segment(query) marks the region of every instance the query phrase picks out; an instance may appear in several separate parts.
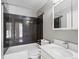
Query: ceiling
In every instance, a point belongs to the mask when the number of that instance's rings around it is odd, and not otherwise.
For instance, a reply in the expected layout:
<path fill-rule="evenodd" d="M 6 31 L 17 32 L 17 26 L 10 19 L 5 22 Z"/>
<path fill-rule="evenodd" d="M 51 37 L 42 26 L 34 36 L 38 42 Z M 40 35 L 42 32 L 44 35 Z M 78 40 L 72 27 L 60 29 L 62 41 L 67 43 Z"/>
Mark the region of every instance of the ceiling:
<path fill-rule="evenodd" d="M 37 11 L 42 7 L 49 1 L 47 0 L 7 0 L 7 3 L 10 4 L 22 7 L 30 9 L 34 11 Z"/>

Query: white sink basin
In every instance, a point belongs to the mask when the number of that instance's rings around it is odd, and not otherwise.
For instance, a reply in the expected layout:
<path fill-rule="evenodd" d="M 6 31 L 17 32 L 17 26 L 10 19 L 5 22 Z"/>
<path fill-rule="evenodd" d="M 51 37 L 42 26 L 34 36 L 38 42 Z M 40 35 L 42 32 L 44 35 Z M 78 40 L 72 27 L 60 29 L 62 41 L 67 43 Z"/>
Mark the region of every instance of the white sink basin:
<path fill-rule="evenodd" d="M 78 53 L 75 52 L 69 49 L 67 49 L 61 46 L 54 44 L 50 44 L 46 45 L 40 46 L 41 50 L 44 51 L 52 57 L 52 58 L 57 59 L 78 59 Z"/>
<path fill-rule="evenodd" d="M 66 51 L 68 50 L 63 48 L 57 47 L 52 47 L 51 50 L 52 48 L 52 53 L 56 53 L 54 54 L 65 57 L 72 57 L 73 55 L 70 51 Z"/>

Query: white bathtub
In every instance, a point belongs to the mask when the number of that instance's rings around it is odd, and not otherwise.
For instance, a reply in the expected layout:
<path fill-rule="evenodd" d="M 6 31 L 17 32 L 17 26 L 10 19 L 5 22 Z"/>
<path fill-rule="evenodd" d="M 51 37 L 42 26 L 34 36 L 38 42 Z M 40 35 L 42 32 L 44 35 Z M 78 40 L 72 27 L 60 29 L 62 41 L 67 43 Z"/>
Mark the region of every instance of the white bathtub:
<path fill-rule="evenodd" d="M 19 45 L 19 46 L 10 47 L 7 51 L 4 56 L 4 59 L 26 59 L 30 58 L 35 59 L 39 59 L 40 52 L 39 51 L 38 44 L 34 43 L 30 43 L 32 44 Z"/>

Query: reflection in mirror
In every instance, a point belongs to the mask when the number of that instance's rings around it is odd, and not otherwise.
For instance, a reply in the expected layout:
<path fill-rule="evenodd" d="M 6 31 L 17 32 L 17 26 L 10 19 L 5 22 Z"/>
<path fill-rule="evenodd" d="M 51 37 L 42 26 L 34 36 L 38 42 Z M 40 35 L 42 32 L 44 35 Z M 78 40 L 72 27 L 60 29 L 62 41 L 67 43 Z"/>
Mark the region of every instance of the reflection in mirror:
<path fill-rule="evenodd" d="M 22 23 L 19 23 L 19 37 L 22 38 L 23 36 L 23 27 Z"/>
<path fill-rule="evenodd" d="M 11 38 L 11 33 L 12 23 L 11 22 L 7 22 L 6 25 L 6 38 Z"/>
<path fill-rule="evenodd" d="M 54 28 L 66 28 L 71 27 L 71 22 L 70 24 L 71 20 L 70 22 L 71 18 L 71 0 L 63 0 L 63 1 L 54 5 Z"/>
<path fill-rule="evenodd" d="M 19 22 L 15 22 L 15 39 L 17 44 L 19 40 L 19 42 L 23 42 L 22 38 L 23 36 L 23 24 Z"/>
<path fill-rule="evenodd" d="M 61 28 L 61 20 L 62 16 L 55 18 L 54 19 L 54 28 Z"/>
<path fill-rule="evenodd" d="M 19 23 L 19 42 L 23 42 L 22 38 L 23 36 L 23 24 L 21 23 Z"/>

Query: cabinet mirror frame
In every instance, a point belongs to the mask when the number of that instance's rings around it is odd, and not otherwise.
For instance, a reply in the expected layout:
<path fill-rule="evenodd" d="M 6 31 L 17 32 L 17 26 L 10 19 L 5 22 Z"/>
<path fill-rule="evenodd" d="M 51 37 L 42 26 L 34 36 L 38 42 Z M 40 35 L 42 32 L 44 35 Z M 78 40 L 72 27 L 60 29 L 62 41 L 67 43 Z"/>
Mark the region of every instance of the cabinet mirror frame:
<path fill-rule="evenodd" d="M 71 20 L 70 18 L 70 23 L 69 21 L 70 25 L 69 24 L 70 27 L 66 27 L 58 28 L 54 28 L 54 22 L 55 14 L 54 16 L 55 11 L 56 10 L 54 10 L 57 5 L 64 1 L 65 0 L 62 0 L 56 4 L 55 3 L 52 7 L 52 17 L 53 15 L 52 19 L 53 17 L 52 24 L 52 30 L 71 30 L 71 27 L 72 27 L 71 24 Z M 72 10 L 71 11 L 72 13 Z M 62 16 L 61 15 L 61 17 L 62 17 Z"/>

